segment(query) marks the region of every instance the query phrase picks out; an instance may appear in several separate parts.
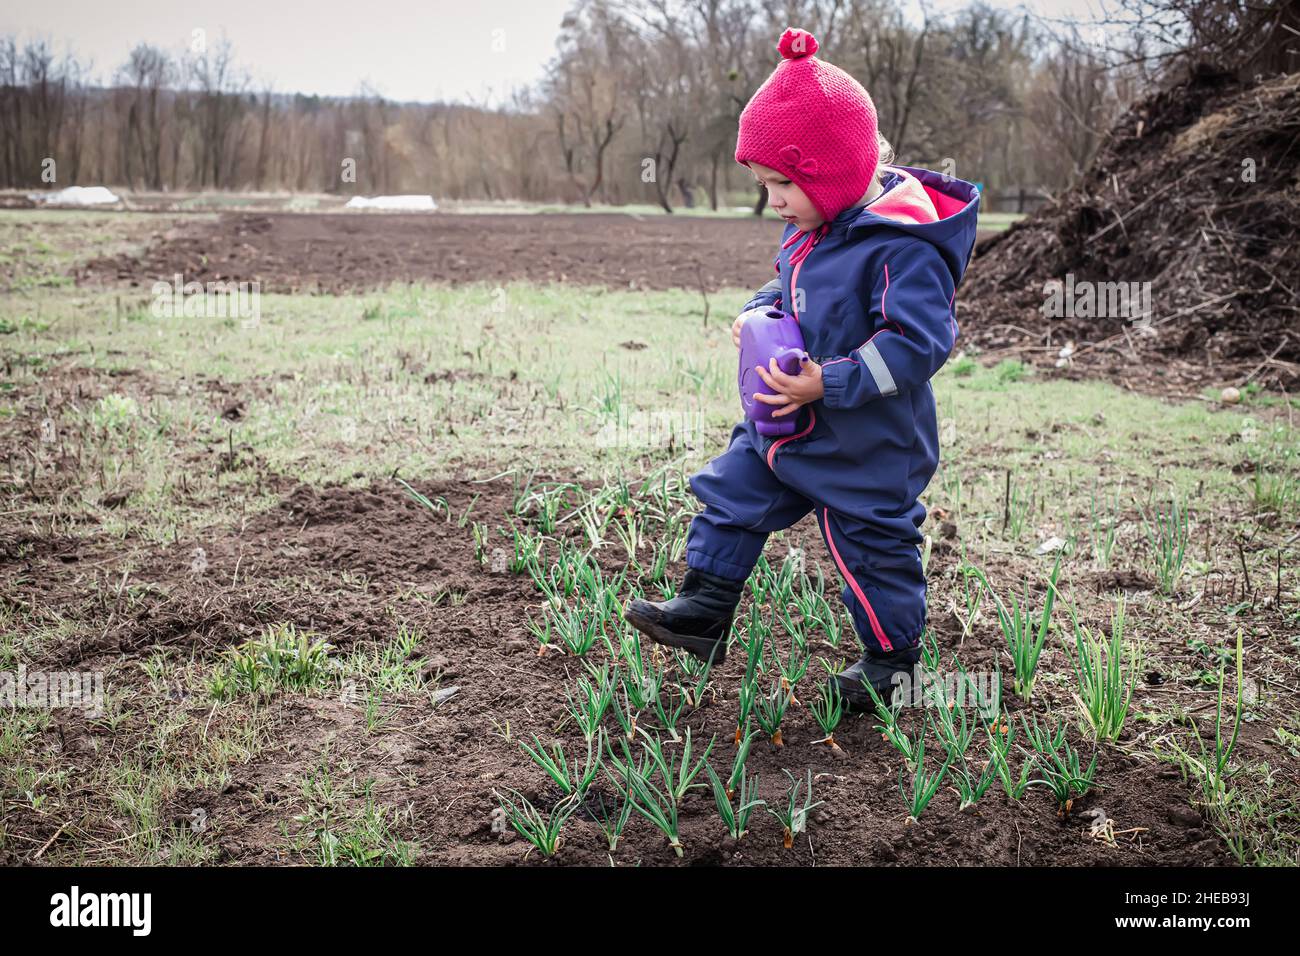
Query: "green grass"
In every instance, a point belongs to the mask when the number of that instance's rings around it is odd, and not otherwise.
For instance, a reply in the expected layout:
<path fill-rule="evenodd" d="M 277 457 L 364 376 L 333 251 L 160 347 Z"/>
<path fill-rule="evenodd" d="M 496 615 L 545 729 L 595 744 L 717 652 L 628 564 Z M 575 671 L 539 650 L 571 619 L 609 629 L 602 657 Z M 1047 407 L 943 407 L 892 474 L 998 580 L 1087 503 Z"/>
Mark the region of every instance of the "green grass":
<path fill-rule="evenodd" d="M 247 695 L 268 695 L 278 691 L 321 691 L 335 684 L 334 669 L 328 655 L 331 646 L 312 632 L 299 630 L 288 622 L 268 627 L 263 635 L 226 652 L 224 661 L 215 668 L 208 682 L 208 689 L 214 699 L 223 702 Z"/>
<path fill-rule="evenodd" d="M 376 780 L 367 779 L 358 784 L 336 782 L 332 776 L 327 756 L 312 776 L 300 780 L 300 800 L 305 806 L 294 818 L 300 829 L 291 844 L 305 863 L 317 866 L 411 866 L 418 851 L 418 845 L 402 838 L 401 834 L 409 830 L 412 818 L 411 808 L 396 809 L 383 806 L 375 795 Z"/>
<path fill-rule="evenodd" d="M 220 792 L 232 780 L 232 774 L 270 746 L 273 717 L 266 711 L 239 711 L 196 722 L 162 694 L 127 692 L 111 698 L 104 716 L 94 723 L 115 742 L 89 760 L 70 758 L 44 731 L 50 720 L 49 712 L 0 708 L 0 796 L 9 806 L 69 820 L 68 840 L 56 842 L 44 856 L 44 863 L 65 864 L 182 865 L 213 862 L 215 852 L 205 806 L 189 804 L 179 809 L 184 819 L 177 824 L 172 803 L 178 794 L 201 790 Z M 168 672 L 173 679 L 198 685 L 197 671 L 187 664 L 174 664 Z M 8 843 L 0 826 L 0 848 L 31 854 L 36 847 Z M 111 673 L 105 684 L 115 686 Z"/>
<path fill-rule="evenodd" d="M 139 249 L 155 231 L 167 228 L 183 217 L 134 216 L 102 212 L 69 210 L 28 210 L 0 209 L 0 292 L 19 293 L 29 309 L 40 302 L 40 297 L 53 290 L 71 290 L 70 269 L 78 263 L 93 258 L 113 255 Z"/>
<path fill-rule="evenodd" d="M 254 511 L 273 503 L 257 486 L 262 468 L 314 483 L 349 480 L 354 475 L 441 476 L 466 472 L 483 477 L 528 467 L 539 460 L 564 461 L 574 478 L 645 471 L 672 459 L 693 470 L 722 448 L 738 412 L 734 389 L 734 354 L 725 320 L 752 289 L 713 294 L 711 322 L 702 326 L 699 294 L 685 291 L 622 293 L 573 286 L 411 287 L 353 297 L 263 296 L 261 323 L 252 329 L 222 318 L 155 318 L 145 297 L 116 304 L 116 293 L 44 292 L 37 311 L 27 303 L 0 345 L 15 360 L 4 386 L 26 393 L 55 366 L 85 369 L 97 381 L 96 400 L 52 423 L 65 447 L 96 447 L 76 487 L 80 501 L 98 512 L 110 533 L 137 532 L 158 540 L 226 518 L 224 504 Z M 986 461 L 1014 471 L 1017 502 L 1033 503 L 1026 525 L 1076 512 L 1091 485 L 1121 469 L 1138 488 L 1157 476 L 1179 494 L 1247 495 L 1281 503 L 1291 502 L 1298 462 L 1279 451 L 1268 455 L 1264 488 L 1225 467 L 1239 463 L 1243 413 L 1200 403 L 1173 405 L 1096 382 L 1068 382 L 955 360 L 936 379 L 944 463 L 930 501 L 943 502 L 949 468 L 977 474 Z M 1003 510 L 1000 491 L 971 481 L 961 506 Z M 1294 446 L 1295 432 L 1280 423 L 1266 428 L 1270 449 Z M 129 486 L 131 510 L 101 508 L 98 501 L 121 486 Z M 157 384 L 177 381 L 184 386 L 161 396 Z M 0 389 L 0 413 L 16 410 Z M 131 513 L 147 521 L 144 530 L 129 521 Z M 176 495 L 179 483 L 200 495 Z"/>
<path fill-rule="evenodd" d="M 713 315 L 702 324 L 698 293 L 677 290 L 633 294 L 567 286 L 406 287 L 352 297 L 264 296 L 261 324 L 251 330 L 225 319 L 153 317 L 146 297 L 79 290 L 0 298 L 10 330 L 0 345 L 12 362 L 0 388 L 0 434 L 54 367 L 88 372 L 94 386 L 89 399 L 51 422 L 59 447 L 82 471 L 62 474 L 70 531 L 166 541 L 270 506 L 278 499 L 258 478 L 264 470 L 315 483 L 400 474 L 407 477 L 526 475 L 538 461 L 563 462 L 571 479 L 645 473 L 668 461 L 692 471 L 723 447 L 737 417 L 733 350 L 726 325 L 735 306 L 753 290 L 735 289 L 710 296 Z M 1250 396 L 1239 410 L 1208 403 L 1169 403 L 1095 382 L 1059 381 L 1017 365 L 988 366 L 956 356 L 935 379 L 943 459 L 926 497 L 929 506 L 952 510 L 963 528 L 997 528 L 1009 515 L 1003 483 L 984 479 L 990 469 L 1012 474 L 1016 548 L 1031 549 L 1051 531 L 1071 541 L 1090 540 L 1097 522 L 1116 538 L 1109 560 L 1128 565 L 1138 544 L 1134 492 L 1157 479 L 1199 515 L 1205 502 L 1281 509 L 1294 504 L 1300 465 L 1295 428 Z M 1212 566 L 1227 566 L 1232 554 L 1209 554 L 1210 565 L 1186 570 L 1191 585 Z M 1188 555 L 1206 562 L 1204 529 L 1194 525 Z M 627 522 L 603 530 L 633 545 L 637 529 Z M 1258 442 L 1240 440 L 1246 422 L 1257 421 Z M 102 502 L 116 493 L 128 493 L 126 507 L 112 508 Z"/>
<path fill-rule="evenodd" d="M 981 212 L 979 216 L 979 229 L 986 230 L 1006 231 L 1013 223 L 1026 218 L 1025 214 L 1011 213 Z"/>

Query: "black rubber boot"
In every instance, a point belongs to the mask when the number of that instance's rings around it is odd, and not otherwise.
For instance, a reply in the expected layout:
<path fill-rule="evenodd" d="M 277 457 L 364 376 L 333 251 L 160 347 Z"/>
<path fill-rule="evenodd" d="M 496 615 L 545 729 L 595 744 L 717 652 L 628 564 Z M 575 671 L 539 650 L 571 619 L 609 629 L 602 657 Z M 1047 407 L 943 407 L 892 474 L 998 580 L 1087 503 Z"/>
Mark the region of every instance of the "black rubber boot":
<path fill-rule="evenodd" d="M 864 684 L 864 680 L 870 683 L 887 706 L 891 702 L 896 685 L 895 678 L 911 672 L 921 656 L 920 644 L 883 655 L 864 653 L 858 661 L 848 667 L 836 677 L 839 692 L 843 701 L 854 711 L 869 711 L 874 709 L 874 703 Z"/>
<path fill-rule="evenodd" d="M 625 620 L 659 644 L 685 650 L 704 661 L 711 659 L 716 666 L 725 660 L 731 624 L 746 581 L 721 577 L 688 567 L 678 594 L 669 601 L 653 602 L 637 599 L 630 601 L 625 610 Z"/>

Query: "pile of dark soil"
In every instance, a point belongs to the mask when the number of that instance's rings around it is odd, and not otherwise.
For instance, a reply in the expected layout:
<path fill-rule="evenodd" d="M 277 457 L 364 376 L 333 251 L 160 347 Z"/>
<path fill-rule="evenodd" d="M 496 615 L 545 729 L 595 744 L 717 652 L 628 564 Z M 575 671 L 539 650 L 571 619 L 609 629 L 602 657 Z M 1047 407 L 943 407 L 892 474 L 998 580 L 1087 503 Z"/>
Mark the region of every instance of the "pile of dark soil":
<path fill-rule="evenodd" d="M 1300 75 L 1282 75 L 1247 86 L 1226 74 L 1203 69 L 1132 106 L 1111 131 L 1082 182 L 1031 217 L 976 245 L 976 260 L 962 294 L 963 337 L 987 350 L 1021 354 L 1024 359 L 1053 368 L 1064 357 L 1063 375 L 1106 375 L 1145 389 L 1160 381 L 1189 387 L 1252 382 L 1290 390 L 1300 375 Z M 1067 289 L 1081 282 L 1150 283 L 1150 321 L 1134 321 L 1131 313 L 1102 315 L 1068 309 L 1062 318 L 1046 316 L 1050 284 L 1060 281 Z M 1063 357 L 1060 351 L 1072 340 L 1075 353 Z"/>

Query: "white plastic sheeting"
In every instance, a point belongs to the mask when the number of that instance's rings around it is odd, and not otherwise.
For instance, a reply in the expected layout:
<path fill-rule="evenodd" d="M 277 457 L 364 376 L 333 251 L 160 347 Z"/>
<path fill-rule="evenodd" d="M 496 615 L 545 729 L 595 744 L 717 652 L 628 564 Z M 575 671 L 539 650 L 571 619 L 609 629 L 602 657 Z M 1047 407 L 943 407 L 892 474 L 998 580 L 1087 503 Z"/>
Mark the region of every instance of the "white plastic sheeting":
<path fill-rule="evenodd" d="M 72 186 L 57 191 L 29 194 L 29 198 L 37 202 L 52 205 L 90 206 L 116 203 L 120 201 L 119 197 L 103 186 L 84 187 Z"/>
<path fill-rule="evenodd" d="M 438 209 L 431 195 L 396 195 L 398 196 L 353 197 L 346 204 L 345 208 L 352 209 L 372 209 L 388 211 L 419 212 L 430 212 Z"/>

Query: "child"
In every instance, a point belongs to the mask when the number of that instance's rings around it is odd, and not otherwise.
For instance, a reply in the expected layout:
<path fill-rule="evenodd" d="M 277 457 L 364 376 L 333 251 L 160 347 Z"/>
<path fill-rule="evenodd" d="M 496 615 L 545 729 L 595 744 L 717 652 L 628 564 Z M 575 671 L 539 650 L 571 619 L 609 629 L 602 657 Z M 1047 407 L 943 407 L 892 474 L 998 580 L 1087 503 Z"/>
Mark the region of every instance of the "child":
<path fill-rule="evenodd" d="M 744 586 L 771 532 L 788 528 L 811 511 L 845 585 L 842 592 L 865 653 L 837 678 L 842 696 L 853 707 L 870 704 L 864 681 L 887 695 L 896 676 L 917 663 L 926 616 L 926 583 L 918 548 L 926 509 L 918 500 L 938 465 L 936 403 L 929 379 L 943 366 L 957 338 L 954 295 L 973 251 L 979 194 L 972 184 L 923 169 L 880 164 L 876 111 L 866 90 L 845 72 L 814 57 L 818 41 L 803 30 L 787 29 L 777 45 L 783 59 L 741 113 L 736 159 L 768 187 L 770 206 L 788 222 L 774 265 L 778 275 L 748 302 L 732 328 L 735 341 L 749 310 L 776 306 L 797 317 L 810 356 L 797 376 L 759 367 L 779 416 L 795 416 L 796 431 L 786 437 L 765 437 L 748 420 L 734 427 L 727 450 L 690 479 L 691 490 L 705 506 L 689 527 L 686 576 L 676 597 L 666 602 L 631 601 L 625 619 L 659 643 L 684 649 L 705 660 L 724 661 L 732 622 Z"/>

